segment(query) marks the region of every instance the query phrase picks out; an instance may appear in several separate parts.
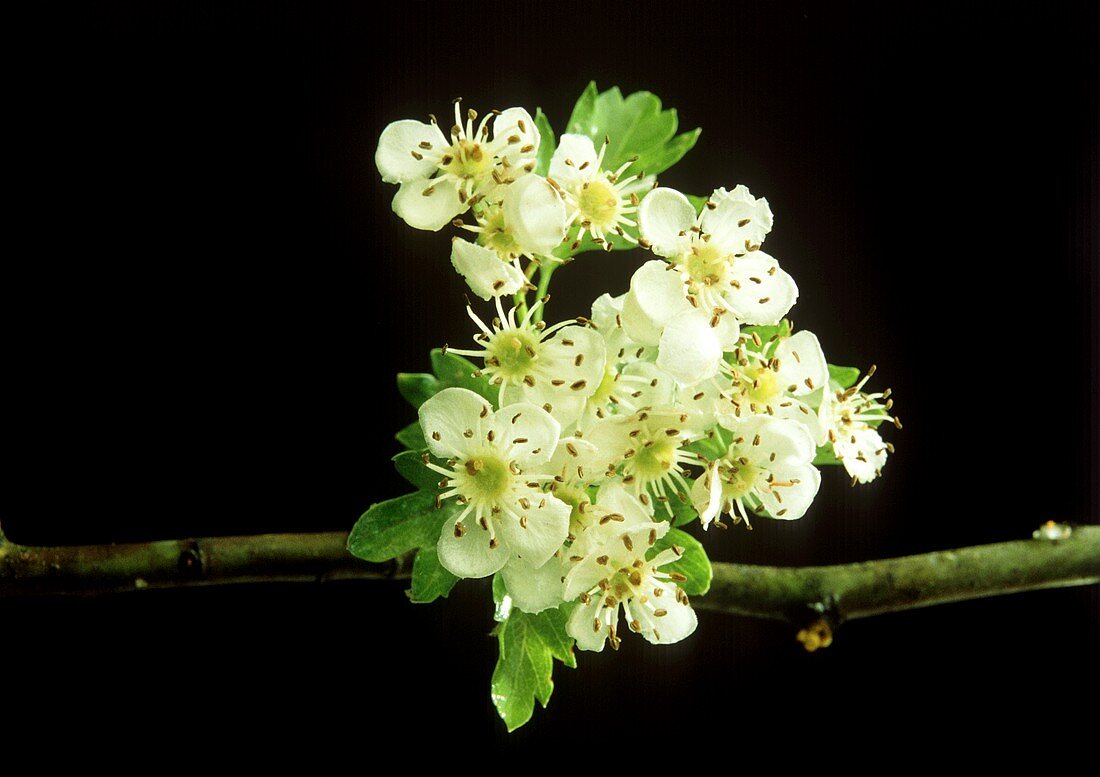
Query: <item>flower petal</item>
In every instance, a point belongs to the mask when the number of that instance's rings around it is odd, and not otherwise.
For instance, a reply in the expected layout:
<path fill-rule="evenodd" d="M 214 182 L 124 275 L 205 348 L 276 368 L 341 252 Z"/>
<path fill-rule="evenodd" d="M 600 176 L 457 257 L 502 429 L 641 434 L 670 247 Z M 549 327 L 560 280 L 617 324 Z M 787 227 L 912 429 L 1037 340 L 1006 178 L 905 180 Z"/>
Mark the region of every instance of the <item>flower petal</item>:
<path fill-rule="evenodd" d="M 467 206 L 461 202 L 456 188 L 450 181 L 435 179 L 420 179 L 403 183 L 393 198 L 392 205 L 394 212 L 413 228 L 430 231 L 437 231 L 449 223 L 458 215 L 466 210 Z"/>
<path fill-rule="evenodd" d="M 548 254 L 561 243 L 565 236 L 567 226 L 565 205 L 560 195 L 545 178 L 534 174 L 525 176 L 504 188 L 503 197 L 503 210 L 505 222 L 523 253 L 534 255 Z"/>
<path fill-rule="evenodd" d="M 597 562 L 598 554 L 590 552 L 585 555 L 583 559 L 574 563 L 566 572 L 563 587 L 563 597 L 565 601 L 572 601 L 583 593 L 592 589 L 604 578 L 610 574 L 607 566 Z M 568 553 L 575 553 L 578 548 L 572 547 Z M 588 534 L 587 530 L 581 538 Z M 582 543 L 586 546 L 590 543 Z"/>
<path fill-rule="evenodd" d="M 569 532 L 569 521 L 571 507 L 555 497 L 532 489 L 528 495 L 530 507 L 525 509 L 517 503 L 514 508 L 519 518 L 507 515 L 501 516 L 496 525 L 500 535 L 512 553 L 521 557 L 528 563 L 537 567 L 543 565 L 561 548 Z"/>
<path fill-rule="evenodd" d="M 435 156 L 426 156 L 420 144 L 426 143 L 438 148 L 446 147 L 448 143 L 437 126 L 414 120 L 401 120 L 389 124 L 381 134 L 375 156 L 375 162 L 383 180 L 388 183 L 405 183 L 427 178 L 436 167 Z"/>
<path fill-rule="evenodd" d="M 775 476 L 769 488 L 758 487 L 756 493 L 760 497 L 764 510 L 770 517 L 783 520 L 795 520 L 804 516 L 820 488 L 820 474 L 816 468 L 808 464 L 778 467 L 771 473 Z"/>
<path fill-rule="evenodd" d="M 464 277 L 473 293 L 486 300 L 499 296 L 512 295 L 524 285 L 526 280 L 522 273 L 513 265 L 500 259 L 499 255 L 494 251 L 455 237 L 452 243 L 451 262 L 457 272 Z"/>
<path fill-rule="evenodd" d="M 665 262 L 658 260 L 651 260 L 642 265 L 631 277 L 630 291 L 642 312 L 656 327 L 662 327 L 674 317 L 687 310 L 693 309 L 686 299 L 684 286 L 678 274 Z M 624 314 L 627 307 L 624 301 Z"/>
<path fill-rule="evenodd" d="M 814 458 L 816 447 L 811 436 L 804 426 L 791 420 L 765 415 L 755 415 L 743 420 L 736 428 L 736 434 L 744 441 L 739 445 L 740 455 L 745 456 L 754 465 L 768 471 L 775 471 L 784 466 L 799 466 L 809 464 Z"/>
<path fill-rule="evenodd" d="M 819 414 L 798 398 L 788 397 L 783 399 L 776 404 L 771 406 L 775 417 L 792 420 L 802 425 L 810 435 L 818 446 L 825 444 L 827 437 L 827 429 L 821 422 Z"/>
<path fill-rule="evenodd" d="M 625 520 L 621 523 L 616 522 L 621 527 L 631 528 L 643 524 L 652 524 L 652 508 L 647 508 L 638 498 L 628 492 L 624 486 L 618 481 L 609 481 L 600 488 L 597 497 L 598 505 L 623 516 Z M 658 527 L 658 538 L 663 537 L 670 526 L 662 521 Z"/>
<path fill-rule="evenodd" d="M 688 231 L 695 223 L 696 218 L 695 209 L 683 194 L 671 188 L 661 187 L 653 190 L 642 199 L 638 210 L 640 232 L 642 237 L 651 244 L 652 249 L 655 254 L 671 259 L 677 259 L 687 250 L 690 242 Z"/>
<path fill-rule="evenodd" d="M 503 111 L 493 120 L 493 144 L 497 158 L 508 163 L 516 174 L 521 174 L 522 165 L 528 160 L 535 160 L 541 140 L 540 134 L 533 119 L 525 108 L 513 107 Z"/>
<path fill-rule="evenodd" d="M 535 613 L 559 606 L 563 601 L 562 564 L 555 556 L 539 567 L 533 567 L 524 559 L 514 557 L 501 571 L 507 590 L 513 601 L 514 605 L 524 612 Z"/>
<path fill-rule="evenodd" d="M 811 331 L 803 330 L 779 342 L 773 355 L 781 364 L 776 376 L 782 386 L 787 387 L 787 393 L 796 396 L 803 396 L 828 385 L 829 374 L 826 360 L 817 337 Z"/>
<path fill-rule="evenodd" d="M 576 641 L 577 647 L 583 650 L 599 652 L 603 650 L 608 634 L 608 628 L 601 617 L 602 603 L 602 597 L 593 597 L 587 605 L 583 603 L 575 608 L 567 623 L 566 630 Z"/>
<path fill-rule="evenodd" d="M 440 564 L 453 574 L 461 578 L 479 578 L 491 575 L 502 568 L 512 556 L 508 548 L 498 545 L 494 548 L 490 546 L 490 534 L 477 523 L 470 515 L 463 522 L 463 530 L 456 532 L 455 526 L 459 519 L 448 521 L 443 526 L 437 546 Z"/>
<path fill-rule="evenodd" d="M 483 421 L 492 410 L 491 405 L 483 398 L 474 392 L 464 388 L 450 387 L 444 389 L 424 402 L 419 409 L 419 419 L 429 448 L 433 454 L 441 458 L 462 457 L 469 447 L 471 439 L 480 442 L 483 438 Z M 466 436 L 465 431 L 472 431 L 472 436 Z"/>
<path fill-rule="evenodd" d="M 773 220 L 771 211 L 766 199 L 753 197 L 746 186 L 739 185 L 731 192 L 721 189 L 715 190 L 709 199 L 715 208 L 704 207 L 699 221 L 702 232 L 711 236 L 711 241 L 722 249 L 723 253 L 741 253 L 746 251 L 749 245 L 759 246 L 772 227 Z"/>
<path fill-rule="evenodd" d="M 636 296 L 633 292 L 628 292 L 623 299 L 623 309 L 621 315 L 622 329 L 628 338 L 639 345 L 652 348 L 660 342 L 661 327 L 649 317 L 641 307 Z"/>
<path fill-rule="evenodd" d="M 731 281 L 737 283 L 725 290 L 723 296 L 736 316 L 745 324 L 775 325 L 786 315 L 797 300 L 798 290 L 793 278 L 780 268 L 776 260 L 760 251 L 753 251 L 735 259 L 729 275 Z"/>
<path fill-rule="evenodd" d="M 635 600 L 630 601 L 629 610 L 634 619 L 640 624 L 642 636 L 652 644 L 670 644 L 683 640 L 694 632 L 698 624 L 696 614 L 691 606 L 677 599 L 673 592 L 666 588 L 666 593 L 659 599 L 650 600 L 657 608 L 652 611 Z M 663 613 L 658 617 L 657 612 Z"/>
<path fill-rule="evenodd" d="M 568 191 L 575 193 L 587 177 L 597 172 L 596 162 L 597 155 L 592 139 L 585 135 L 566 133 L 559 138 L 558 145 L 550 162 L 549 175 Z M 582 166 L 588 175 L 580 171 Z M 571 164 L 565 164 L 567 159 Z"/>
<path fill-rule="evenodd" d="M 561 430 L 559 422 L 542 408 L 527 402 L 505 405 L 493 415 L 491 423 L 496 443 L 509 459 L 514 461 L 521 467 L 535 466 L 549 462 L 554 453 Z"/>
<path fill-rule="evenodd" d="M 840 460 L 848 474 L 861 483 L 868 483 L 874 480 L 885 465 L 887 458 L 887 450 L 881 437 L 875 429 L 868 427 L 859 429 L 839 432 L 837 441 L 833 443 L 834 455 Z"/>
<path fill-rule="evenodd" d="M 689 309 L 669 322 L 662 335 L 656 364 L 683 386 L 691 386 L 717 375 L 723 351 L 716 332 L 710 325 L 706 315 L 697 310 Z"/>

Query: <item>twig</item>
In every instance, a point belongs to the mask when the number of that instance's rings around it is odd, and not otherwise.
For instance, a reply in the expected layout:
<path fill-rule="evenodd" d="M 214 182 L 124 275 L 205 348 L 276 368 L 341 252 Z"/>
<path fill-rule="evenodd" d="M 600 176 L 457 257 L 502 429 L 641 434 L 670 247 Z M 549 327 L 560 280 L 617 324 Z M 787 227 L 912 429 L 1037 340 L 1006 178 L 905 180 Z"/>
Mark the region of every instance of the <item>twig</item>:
<path fill-rule="evenodd" d="M 855 564 L 797 568 L 715 563 L 712 591 L 692 601 L 700 609 L 807 624 L 817 617 L 825 630 L 847 620 L 937 604 L 1047 588 L 1100 583 L 1100 526 L 1081 526 L 1064 538 L 1051 539 L 1049 533 L 1037 532 L 1037 538 Z M 0 534 L 0 596 L 59 594 L 97 594 L 159 588 L 277 582 L 307 582 L 408 577 L 411 565 L 407 557 L 379 564 L 364 563 L 347 554 L 345 532 L 204 538 L 128 544 L 57 547 L 32 547 L 10 543 Z"/>

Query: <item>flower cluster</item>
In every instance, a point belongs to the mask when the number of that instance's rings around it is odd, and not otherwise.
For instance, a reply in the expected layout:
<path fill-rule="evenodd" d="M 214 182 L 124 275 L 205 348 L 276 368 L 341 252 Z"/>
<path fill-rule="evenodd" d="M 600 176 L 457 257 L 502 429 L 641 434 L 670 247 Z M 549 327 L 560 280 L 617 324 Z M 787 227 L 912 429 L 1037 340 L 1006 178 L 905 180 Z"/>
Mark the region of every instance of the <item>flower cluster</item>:
<path fill-rule="evenodd" d="M 399 184 L 392 209 L 413 228 L 435 230 L 454 224 L 450 261 L 475 295 L 491 303 L 490 319 L 466 306 L 473 325 L 473 346 L 445 348 L 440 355 L 467 366 L 459 382 L 436 381 L 419 407 L 419 427 L 443 522 L 432 558 L 457 579 L 497 576 L 497 587 L 521 613 L 559 612 L 570 640 L 585 651 L 616 647 L 628 629 L 654 644 L 677 643 L 697 628 L 688 593 L 706 591 L 710 565 L 697 541 L 679 528 L 697 517 L 703 529 L 764 519 L 794 520 L 805 516 L 822 483 L 817 464 L 842 464 L 855 482 L 867 483 L 880 474 L 892 447 L 878 433 L 882 422 L 895 422 L 889 392 L 867 393 L 857 371 L 830 366 L 815 334 L 793 330 L 786 317 L 798 298 L 798 286 L 764 246 L 774 222 L 769 202 L 740 185 L 695 198 L 658 184 L 642 167 L 669 157 L 649 148 L 634 154 L 615 141 L 613 127 L 596 127 L 600 104 L 614 91 L 598 95 L 588 121 L 569 121 L 587 129 L 558 137 L 521 107 L 479 116 L 454 104 L 454 123 L 446 135 L 437 122 L 396 121 L 383 131 L 375 160 L 384 181 Z M 588 316 L 545 323 L 550 274 L 585 250 L 633 248 L 649 251 L 624 292 L 595 298 Z"/>

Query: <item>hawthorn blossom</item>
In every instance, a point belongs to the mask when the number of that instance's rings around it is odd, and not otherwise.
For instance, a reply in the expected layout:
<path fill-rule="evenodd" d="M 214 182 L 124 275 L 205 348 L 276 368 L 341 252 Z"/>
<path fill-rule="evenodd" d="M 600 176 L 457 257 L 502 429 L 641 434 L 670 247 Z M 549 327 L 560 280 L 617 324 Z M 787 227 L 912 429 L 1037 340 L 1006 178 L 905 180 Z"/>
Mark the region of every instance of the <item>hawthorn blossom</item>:
<path fill-rule="evenodd" d="M 394 212 L 415 229 L 437 231 L 467 210 L 475 200 L 533 170 L 541 136 L 527 110 L 516 108 L 486 114 L 474 130 L 477 112 L 469 109 L 463 122 L 459 100 L 454 101 L 454 124 L 446 136 L 433 115 L 428 123 L 412 120 L 402 120 L 391 123 L 382 131 L 374 160 L 384 182 L 401 184 L 392 204 Z"/>
<path fill-rule="evenodd" d="M 698 621 L 686 595 L 677 584 L 687 579 L 679 573 L 660 569 L 682 557 L 683 549 L 672 546 L 647 559 L 648 552 L 669 530 L 668 522 L 650 520 L 645 507 L 621 490 L 612 497 L 605 497 L 601 489 L 600 503 L 607 507 L 615 500 L 619 511 L 606 513 L 601 521 L 592 525 L 570 549 L 572 566 L 565 575 L 563 596 L 568 602 L 579 597 L 580 601 L 567 622 L 567 631 L 582 650 L 601 651 L 608 640 L 615 650 L 620 646 L 619 627 L 620 608 L 624 611 L 630 629 L 654 644 L 669 644 L 682 640 L 694 632 Z"/>
<path fill-rule="evenodd" d="M 900 429 L 901 424 L 897 417 L 889 414 L 893 404 L 890 389 L 880 393 L 863 393 L 862 388 L 875 372 L 874 365 L 857 384 L 847 389 L 827 393 L 820 409 L 822 421 L 835 456 L 855 483 L 869 483 L 881 474 L 889 453 L 893 453 L 893 445 L 883 440 L 876 427 L 883 422 L 890 422 Z"/>
<path fill-rule="evenodd" d="M 488 377 L 490 384 L 499 387 L 499 406 L 520 401 L 531 402 L 552 413 L 559 423 L 568 426 L 576 422 L 584 410 L 587 399 L 597 390 L 604 375 L 605 350 L 602 339 L 595 331 L 572 320 L 546 327 L 544 323 L 534 321 L 533 315 L 545 302 L 537 301 L 518 322 L 515 307 L 505 314 L 498 296 L 495 302 L 498 316 L 488 325 L 468 307 L 470 317 L 481 331 L 474 338 L 477 349 L 447 349 L 457 354 L 484 360 L 484 366 L 480 373 Z"/>
<path fill-rule="evenodd" d="M 580 224 L 572 248 L 578 248 L 586 233 L 591 234 L 594 243 L 609 251 L 613 248 L 610 238 L 617 236 L 631 243 L 637 243 L 637 239 L 623 228 L 638 226 L 631 216 L 637 211 L 640 193 L 652 187 L 650 181 L 633 174 L 625 178 L 620 177 L 637 159 L 629 160 L 613 171 L 602 170 L 602 163 L 611 139 L 606 138 L 598 153 L 589 136 L 577 134 L 563 134 L 551 160 L 549 171 L 550 177 L 560 188 L 570 208 L 570 223 Z"/>
<path fill-rule="evenodd" d="M 561 427 L 556 420 L 543 409 L 525 402 L 508 405 L 494 412 L 490 403 L 474 392 L 460 388 L 447 388 L 425 401 L 418 414 L 430 452 L 447 461 L 445 466 L 429 462 L 426 466 L 443 476 L 438 501 L 454 498 L 464 506 L 459 515 L 445 524 L 438 542 L 439 562 L 456 576 L 468 578 L 491 575 L 517 556 L 533 568 L 539 568 L 558 552 L 569 531 L 569 506 L 541 489 L 547 478 L 538 469 L 549 461 L 555 451 Z"/>
<path fill-rule="evenodd" d="M 666 259 L 676 273 L 680 294 L 709 317 L 728 314 L 743 324 L 777 324 L 797 300 L 798 291 L 793 278 L 781 269 L 775 259 L 758 249 L 772 226 L 772 215 L 766 199 L 757 199 L 743 186 L 738 186 L 731 192 L 721 189 L 714 190 L 699 216 L 684 194 L 669 188 L 656 188 L 642 200 L 638 214 L 642 236 L 654 253 Z M 656 282 L 655 276 L 646 276 L 643 281 Z M 662 296 L 669 293 L 662 287 Z"/>
<path fill-rule="evenodd" d="M 705 474 L 697 479 L 691 493 L 691 499 L 705 528 L 722 514 L 731 514 L 735 523 L 744 520 L 750 529 L 749 512 L 786 520 L 802 518 L 816 494 L 820 484 L 820 474 L 811 464 L 815 454 L 815 444 L 804 427 L 794 421 L 757 414 L 748 418 L 739 424 L 725 454 L 708 465 Z"/>

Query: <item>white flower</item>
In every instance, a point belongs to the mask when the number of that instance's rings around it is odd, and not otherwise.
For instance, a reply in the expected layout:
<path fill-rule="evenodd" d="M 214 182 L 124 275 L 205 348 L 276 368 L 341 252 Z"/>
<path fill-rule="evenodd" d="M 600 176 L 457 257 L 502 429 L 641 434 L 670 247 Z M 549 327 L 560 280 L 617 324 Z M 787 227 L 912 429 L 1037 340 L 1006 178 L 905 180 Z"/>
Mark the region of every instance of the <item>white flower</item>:
<path fill-rule="evenodd" d="M 697 620 L 686 594 L 677 586 L 685 577 L 675 572 L 663 572 L 660 568 L 679 559 L 683 551 L 673 546 L 646 560 L 647 551 L 668 531 L 669 523 L 650 521 L 643 507 L 625 493 L 605 497 L 602 489 L 599 501 L 607 510 L 617 502 L 618 511 L 605 514 L 603 522 L 595 524 L 569 549 L 573 566 L 566 574 L 563 597 L 567 602 L 579 597 L 581 601 L 567 621 L 567 630 L 582 650 L 601 651 L 608 639 L 615 650 L 619 647 L 618 623 L 620 606 L 625 612 L 629 627 L 653 644 L 668 644 L 682 640 L 695 631 Z"/>
<path fill-rule="evenodd" d="M 762 414 L 796 421 L 806 427 L 818 446 L 826 443 L 825 430 L 819 421 L 818 414 L 806 401 L 812 396 L 816 398 L 824 392 L 829 380 L 828 366 L 818 340 L 812 332 L 802 331 L 789 337 L 762 343 L 754 332 L 753 346 L 747 342 L 735 351 L 735 360 L 732 366 L 732 385 L 725 395 L 729 402 L 721 407 L 718 417 L 723 426 L 736 430 L 739 420 L 751 414 Z"/>
<path fill-rule="evenodd" d="M 493 574 L 518 555 L 531 567 L 539 568 L 551 558 L 567 538 L 570 507 L 540 487 L 549 478 L 538 471 L 553 457 L 561 427 L 546 411 L 528 403 L 512 404 L 493 413 L 491 405 L 474 392 L 459 388 L 447 388 L 427 400 L 420 408 L 419 417 L 429 449 L 436 456 L 447 460 L 446 467 L 431 463 L 427 465 L 442 476 L 440 500 L 454 497 L 465 506 L 458 516 L 444 525 L 438 545 L 440 564 L 459 577 L 482 577 Z"/>
<path fill-rule="evenodd" d="M 534 566 L 521 557 L 514 557 L 502 568 L 501 572 L 506 588 L 514 606 L 525 612 L 536 613 L 559 606 L 563 603 L 563 580 L 564 572 L 563 563 L 558 553 L 540 566 Z"/>
<path fill-rule="evenodd" d="M 606 138 L 597 154 L 592 140 L 588 136 L 576 134 L 563 134 L 551 160 L 549 172 L 551 179 L 559 185 L 570 207 L 570 223 L 577 222 L 580 226 L 572 247 L 578 247 L 586 232 L 591 234 L 594 242 L 608 250 L 612 249 L 611 236 L 615 235 L 634 244 L 638 240 L 627 232 L 623 227 L 637 227 L 636 222 L 630 216 L 636 212 L 639 201 L 638 193 L 650 189 L 650 180 L 640 180 L 636 174 L 622 179 L 622 175 L 635 160 L 630 160 L 611 173 L 602 169 L 602 162 L 610 140 Z"/>
<path fill-rule="evenodd" d="M 654 260 L 646 263 L 634 273 L 629 291 L 624 298 L 621 316 L 621 322 L 625 332 L 632 340 L 646 346 L 656 345 L 658 349 L 657 366 L 670 375 L 681 385 L 694 385 L 714 376 L 722 368 L 722 352 L 735 348 L 739 338 L 738 322 L 724 310 L 709 313 L 691 304 L 683 292 L 683 286 L 678 277 L 665 262 Z"/>
<path fill-rule="evenodd" d="M 384 181 L 401 185 L 393 201 L 393 210 L 411 226 L 418 229 L 437 231 L 467 209 L 475 199 L 489 194 L 496 186 L 506 184 L 533 170 L 540 139 L 539 132 L 527 111 L 521 108 L 512 108 L 500 113 L 493 112 L 483 118 L 475 131 L 476 112 L 470 109 L 463 124 L 459 100 L 454 103 L 455 122 L 448 138 L 439 127 L 434 117 L 427 123 L 411 120 L 394 121 L 383 130 L 375 156 L 376 165 Z M 490 119 L 493 126 L 492 138 L 489 129 Z"/>
<path fill-rule="evenodd" d="M 689 415 L 678 408 L 650 408 L 628 416 L 613 416 L 597 421 L 584 435 L 584 439 L 622 469 L 622 484 L 631 489 L 644 504 L 649 505 L 651 496 L 667 506 L 669 492 L 686 498 L 690 488 L 686 480 L 688 465 L 703 466 L 704 461 L 696 454 L 683 448 L 699 435 L 688 426 Z"/>
<path fill-rule="evenodd" d="M 692 205 L 682 193 L 668 188 L 656 188 L 643 199 L 639 211 L 640 233 L 656 254 L 665 258 L 675 268 L 680 285 L 679 292 L 709 316 L 729 314 L 744 324 L 777 324 L 797 300 L 797 287 L 793 279 L 780 268 L 776 260 L 758 249 L 772 224 L 772 216 L 766 200 L 754 198 L 744 186 L 738 186 L 732 192 L 716 189 L 697 218 Z"/>
<path fill-rule="evenodd" d="M 467 225 L 456 219 L 454 224 L 477 234 L 477 245 L 456 238 L 452 245 L 452 265 L 467 281 L 472 291 L 483 299 L 514 294 L 528 283 L 519 263 L 521 257 L 532 258 L 549 254 L 563 241 L 567 226 L 565 205 L 559 193 L 543 177 L 531 174 L 505 186 L 496 187 L 490 202 L 479 202 L 475 208 L 477 225 Z"/>
<path fill-rule="evenodd" d="M 533 322 L 533 315 L 544 303 L 538 300 L 518 322 L 514 307 L 505 315 L 499 297 L 495 300 L 498 316 L 488 325 L 469 308 L 467 312 L 481 331 L 474 339 L 478 349 L 447 349 L 457 354 L 484 360 L 483 374 L 488 376 L 491 384 L 499 386 L 499 405 L 520 401 L 532 402 L 551 413 L 566 428 L 577 421 L 582 413 L 587 399 L 599 386 L 604 374 L 605 351 L 602 339 L 596 332 L 573 321 L 567 321 L 548 327 L 542 322 Z"/>
<path fill-rule="evenodd" d="M 811 463 L 815 454 L 814 442 L 803 426 L 790 420 L 760 415 L 749 417 L 739 425 L 725 455 L 708 466 L 706 473 L 696 481 L 691 497 L 705 528 L 721 514 L 729 513 L 737 523 L 743 519 L 749 527 L 749 512 L 755 512 L 775 518 L 790 520 L 802 517 L 815 497 L 820 484 L 820 475 Z"/>
<path fill-rule="evenodd" d="M 863 393 L 862 388 L 875 372 L 874 365 L 857 384 L 845 390 L 827 392 L 820 409 L 821 422 L 825 428 L 835 456 L 855 483 L 869 483 L 881 474 L 889 453 L 893 453 L 893 444 L 884 441 L 875 427 L 883 422 L 891 422 L 900 430 L 901 422 L 889 413 L 893 405 L 889 389 L 880 393 Z"/>

